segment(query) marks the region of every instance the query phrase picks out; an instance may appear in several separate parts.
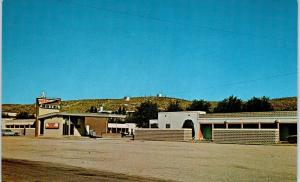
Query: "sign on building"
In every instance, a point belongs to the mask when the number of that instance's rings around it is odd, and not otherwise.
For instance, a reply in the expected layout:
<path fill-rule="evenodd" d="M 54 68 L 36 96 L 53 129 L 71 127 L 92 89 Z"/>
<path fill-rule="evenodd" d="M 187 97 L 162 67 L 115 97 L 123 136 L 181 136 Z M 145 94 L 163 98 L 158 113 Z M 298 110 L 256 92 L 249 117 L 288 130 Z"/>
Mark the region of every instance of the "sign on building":
<path fill-rule="evenodd" d="M 59 129 L 59 123 L 46 123 L 46 127 L 45 125 L 46 129 Z"/>
<path fill-rule="evenodd" d="M 49 109 L 60 109 L 61 101 L 61 99 L 59 98 L 52 99 L 46 98 L 37 98 L 37 103 L 40 108 Z"/>

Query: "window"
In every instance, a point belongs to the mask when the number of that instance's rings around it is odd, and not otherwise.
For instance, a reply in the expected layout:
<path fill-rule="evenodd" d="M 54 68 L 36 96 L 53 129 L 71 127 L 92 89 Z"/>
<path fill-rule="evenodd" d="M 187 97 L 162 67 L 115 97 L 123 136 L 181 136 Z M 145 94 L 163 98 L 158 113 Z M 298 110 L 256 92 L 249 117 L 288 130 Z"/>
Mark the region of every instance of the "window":
<path fill-rule="evenodd" d="M 168 122 L 166 125 L 166 128 L 170 128 L 170 124 Z"/>

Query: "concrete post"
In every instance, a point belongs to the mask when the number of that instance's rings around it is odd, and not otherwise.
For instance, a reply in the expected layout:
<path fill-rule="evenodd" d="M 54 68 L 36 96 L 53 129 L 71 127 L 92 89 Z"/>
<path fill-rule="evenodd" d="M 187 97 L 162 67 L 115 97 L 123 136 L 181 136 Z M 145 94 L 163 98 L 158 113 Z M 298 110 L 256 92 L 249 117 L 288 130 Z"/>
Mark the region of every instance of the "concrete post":
<path fill-rule="evenodd" d="M 225 121 L 226 129 L 228 129 L 228 123 L 229 122 Z"/>
<path fill-rule="evenodd" d="M 212 142 L 214 139 L 214 124 L 212 122 Z"/>
<path fill-rule="evenodd" d="M 71 122 L 70 117 L 69 115 L 68 126 L 68 135 L 70 135 L 70 131 L 71 127 L 70 128 Z"/>
<path fill-rule="evenodd" d="M 261 128 L 261 123 L 259 121 L 258 126 L 260 130 Z"/>
<path fill-rule="evenodd" d="M 245 128 L 243 127 L 243 123 L 241 123 L 241 129 Z"/>
<path fill-rule="evenodd" d="M 39 135 L 39 129 L 40 131 L 39 126 L 39 107 L 38 98 L 36 98 L 36 104 L 35 105 L 36 113 L 35 126 L 36 124 L 35 129 L 35 137 L 38 137 Z"/>

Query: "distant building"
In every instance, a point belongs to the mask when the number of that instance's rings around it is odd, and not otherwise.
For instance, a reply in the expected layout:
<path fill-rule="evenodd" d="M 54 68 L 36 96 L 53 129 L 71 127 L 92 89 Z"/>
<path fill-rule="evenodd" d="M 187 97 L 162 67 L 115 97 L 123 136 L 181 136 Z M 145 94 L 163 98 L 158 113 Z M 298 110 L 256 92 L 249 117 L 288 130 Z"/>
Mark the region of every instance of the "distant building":
<path fill-rule="evenodd" d="M 15 118 L 16 117 L 18 113 L 8 112 L 2 112 L 2 115 L 6 115 L 8 117 Z"/>
<path fill-rule="evenodd" d="M 136 124 L 134 123 L 108 123 L 108 133 L 120 133 L 122 132 L 130 134 L 134 134 L 136 128 Z"/>
<path fill-rule="evenodd" d="M 34 136 L 35 132 L 35 119 L 2 119 L 2 129 L 10 129 L 15 132 L 19 133 L 20 135 L 33 136 Z"/>

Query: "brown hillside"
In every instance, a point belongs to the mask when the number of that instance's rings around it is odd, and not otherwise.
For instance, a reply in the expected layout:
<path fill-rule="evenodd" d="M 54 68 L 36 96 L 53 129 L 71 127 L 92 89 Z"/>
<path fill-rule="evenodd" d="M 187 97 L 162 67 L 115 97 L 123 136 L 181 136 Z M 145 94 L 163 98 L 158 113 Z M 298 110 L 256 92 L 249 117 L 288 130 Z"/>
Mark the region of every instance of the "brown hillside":
<path fill-rule="evenodd" d="M 179 101 L 182 107 L 185 108 L 193 102 L 191 101 L 176 98 L 162 97 L 133 97 L 128 101 L 121 99 L 94 99 L 76 100 L 62 101 L 62 111 L 84 113 L 93 106 L 100 108 L 100 106 L 104 106 L 104 110 L 108 110 L 115 111 L 120 107 L 125 107 L 127 111 L 134 110 L 142 103 L 146 101 L 150 101 L 158 104 L 160 110 L 165 110 L 170 102 Z M 282 98 L 271 99 L 271 103 L 276 111 L 290 111 L 297 110 L 297 97 L 288 97 Z M 35 108 L 34 104 L 3 104 L 1 109 L 5 112 L 22 112 L 34 113 Z M 212 109 L 217 106 L 217 101 L 211 101 Z"/>

